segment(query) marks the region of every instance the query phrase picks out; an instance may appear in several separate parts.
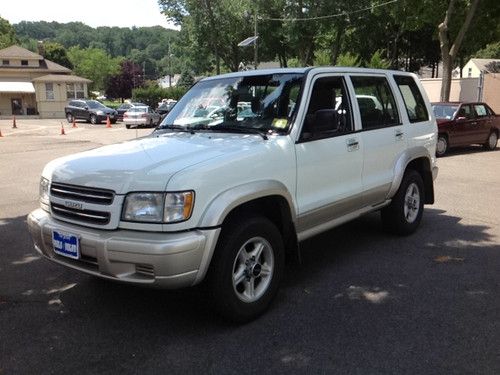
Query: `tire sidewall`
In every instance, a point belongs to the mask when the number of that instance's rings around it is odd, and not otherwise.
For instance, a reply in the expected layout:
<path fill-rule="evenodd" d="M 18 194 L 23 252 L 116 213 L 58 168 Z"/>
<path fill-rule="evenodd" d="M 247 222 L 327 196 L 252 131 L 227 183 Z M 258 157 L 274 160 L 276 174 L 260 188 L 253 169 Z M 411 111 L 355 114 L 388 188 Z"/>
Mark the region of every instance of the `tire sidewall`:
<path fill-rule="evenodd" d="M 498 137 L 497 133 L 493 131 L 493 133 L 492 131 L 488 137 L 487 141 L 485 145 L 488 150 L 493 150 L 497 147 L 498 141 Z M 492 145 L 490 139 L 491 141 L 491 137 L 495 137 L 496 142 L 495 142 L 493 146 Z"/>
<path fill-rule="evenodd" d="M 425 198 L 424 186 L 422 178 L 419 173 L 414 170 L 408 170 L 405 174 L 397 193 L 393 198 L 391 204 L 383 211 L 382 211 L 384 224 L 387 230 L 400 235 L 408 235 L 414 232 L 418 228 L 423 214 Z M 405 200 L 407 190 L 412 183 L 415 183 L 419 191 L 419 211 L 414 221 L 410 223 L 406 220 L 404 212 Z"/>
<path fill-rule="evenodd" d="M 444 150 L 441 152 L 438 151 L 437 144 L 436 147 L 436 156 L 440 157 L 444 155 L 447 152 L 448 148 L 448 142 L 446 136 L 440 135 L 439 134 L 437 143 L 441 142 L 440 141 L 444 142 Z"/>
<path fill-rule="evenodd" d="M 284 251 L 283 242 L 279 231 L 271 221 L 263 217 L 254 217 L 244 220 L 234 222 L 223 228 L 217 245 L 209 274 L 209 283 L 214 299 L 216 309 L 227 318 L 237 322 L 245 322 L 255 318 L 266 310 L 276 293 L 283 273 L 284 265 Z M 248 303 L 239 299 L 233 287 L 233 268 L 236 257 L 243 244 L 253 237 L 261 237 L 267 240 L 272 248 L 275 264 L 271 281 L 268 288 L 261 298 L 256 301 Z"/>
<path fill-rule="evenodd" d="M 68 123 L 72 123 L 73 119 L 73 115 L 71 113 L 67 113 L 66 116 L 67 121 Z"/>
<path fill-rule="evenodd" d="M 92 114 L 90 117 L 90 121 L 93 125 L 97 124 L 97 116 Z"/>

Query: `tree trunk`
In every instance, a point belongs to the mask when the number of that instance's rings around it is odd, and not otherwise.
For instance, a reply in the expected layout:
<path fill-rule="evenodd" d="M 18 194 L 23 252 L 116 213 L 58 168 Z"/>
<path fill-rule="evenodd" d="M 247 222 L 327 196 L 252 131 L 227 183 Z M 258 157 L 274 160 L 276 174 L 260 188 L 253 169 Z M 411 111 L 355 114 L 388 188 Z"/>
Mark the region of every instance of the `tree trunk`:
<path fill-rule="evenodd" d="M 443 74 L 441 92 L 441 101 L 445 102 L 449 101 L 450 93 L 453 64 L 461 45 L 465 35 L 470 25 L 478 4 L 480 0 L 472 0 L 468 10 L 467 11 L 465 20 L 460 29 L 452 45 L 450 47 L 450 38 L 448 26 L 455 6 L 456 0 L 450 0 L 450 2 L 444 20 L 438 27 L 438 32 L 443 65 Z"/>
<path fill-rule="evenodd" d="M 213 34 L 211 41 L 211 43 L 215 57 L 216 65 L 216 74 L 219 75 L 220 73 L 220 58 L 218 46 L 219 40 L 218 32 L 215 23 L 214 13 L 212 7 L 211 1 L 209 0 L 205 0 L 205 4 L 206 6 L 210 24 Z"/>
<path fill-rule="evenodd" d="M 331 63 L 334 67 L 337 63 L 338 58 L 340 54 L 342 39 L 345 33 L 345 25 L 342 21 L 338 26 L 334 44 L 331 47 Z"/>

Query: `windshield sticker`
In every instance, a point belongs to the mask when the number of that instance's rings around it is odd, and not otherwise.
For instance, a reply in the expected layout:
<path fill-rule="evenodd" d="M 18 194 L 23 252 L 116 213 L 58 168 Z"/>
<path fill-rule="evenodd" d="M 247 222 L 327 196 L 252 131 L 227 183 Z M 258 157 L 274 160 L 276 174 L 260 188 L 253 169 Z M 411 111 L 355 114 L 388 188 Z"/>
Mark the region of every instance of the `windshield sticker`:
<path fill-rule="evenodd" d="M 287 119 L 283 119 L 275 118 L 274 120 L 273 118 L 272 126 L 276 128 L 280 128 L 281 129 L 286 128 L 288 122 Z"/>

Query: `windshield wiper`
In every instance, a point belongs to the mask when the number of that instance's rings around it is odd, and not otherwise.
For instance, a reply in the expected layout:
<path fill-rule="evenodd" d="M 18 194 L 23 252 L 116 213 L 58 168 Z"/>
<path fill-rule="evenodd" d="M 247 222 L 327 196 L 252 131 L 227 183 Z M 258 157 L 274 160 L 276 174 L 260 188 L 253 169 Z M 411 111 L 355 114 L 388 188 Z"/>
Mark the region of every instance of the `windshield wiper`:
<path fill-rule="evenodd" d="M 191 134 L 195 134 L 195 133 L 192 127 L 188 127 L 179 125 L 170 124 L 166 124 L 158 127 L 157 130 L 174 130 L 182 132 L 188 132 Z"/>
<path fill-rule="evenodd" d="M 205 130 L 216 131 L 225 131 L 241 133 L 251 133 L 259 135 L 265 140 L 268 140 L 267 133 L 262 130 L 254 128 L 245 127 L 230 125 L 217 125 L 213 126 L 203 125 L 197 125 L 190 128 Z"/>

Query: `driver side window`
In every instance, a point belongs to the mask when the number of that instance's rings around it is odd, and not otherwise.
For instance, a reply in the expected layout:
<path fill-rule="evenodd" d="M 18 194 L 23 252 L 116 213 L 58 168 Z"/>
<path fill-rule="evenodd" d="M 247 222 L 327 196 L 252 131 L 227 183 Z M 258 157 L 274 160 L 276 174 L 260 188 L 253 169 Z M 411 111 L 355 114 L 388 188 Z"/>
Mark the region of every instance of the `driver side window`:
<path fill-rule="evenodd" d="M 311 94 L 308 108 L 304 122 L 301 138 L 304 140 L 313 140 L 342 135 L 352 131 L 351 109 L 345 84 L 343 77 L 329 77 L 325 78 L 320 78 L 315 81 Z"/>

